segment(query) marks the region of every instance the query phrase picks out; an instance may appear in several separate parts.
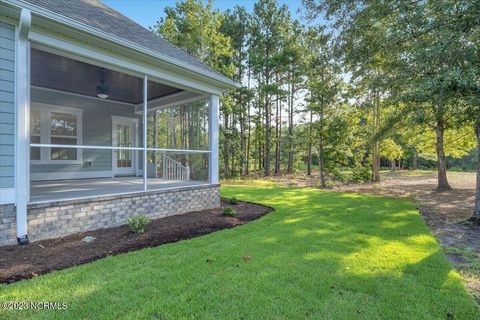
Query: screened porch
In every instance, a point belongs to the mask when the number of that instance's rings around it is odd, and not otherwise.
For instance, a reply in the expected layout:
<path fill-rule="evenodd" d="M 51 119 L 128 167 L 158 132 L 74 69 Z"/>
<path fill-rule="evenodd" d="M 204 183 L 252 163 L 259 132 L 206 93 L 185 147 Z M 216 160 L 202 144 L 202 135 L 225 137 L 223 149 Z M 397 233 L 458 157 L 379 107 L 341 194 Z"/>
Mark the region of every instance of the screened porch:
<path fill-rule="evenodd" d="M 29 203 L 63 200 L 201 185 L 214 182 L 210 168 L 211 140 L 216 133 L 208 131 L 213 117 L 217 117 L 218 97 L 191 91 L 117 69 L 110 68 L 40 47 L 33 47 L 31 51 L 30 101 L 29 120 Z"/>

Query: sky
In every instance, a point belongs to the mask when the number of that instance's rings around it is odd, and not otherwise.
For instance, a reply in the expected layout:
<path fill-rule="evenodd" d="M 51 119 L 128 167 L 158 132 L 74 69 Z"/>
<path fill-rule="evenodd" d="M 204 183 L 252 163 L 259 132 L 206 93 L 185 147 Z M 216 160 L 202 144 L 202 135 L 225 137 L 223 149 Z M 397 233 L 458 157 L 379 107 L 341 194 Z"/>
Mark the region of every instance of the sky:
<path fill-rule="evenodd" d="M 153 26 L 164 14 L 164 8 L 168 6 L 170 7 L 174 7 L 177 0 L 103 0 L 104 3 L 145 27 Z M 251 12 L 256 1 L 257 0 L 214 0 L 214 7 L 222 11 L 232 8 L 236 5 L 241 5 Z M 285 4 L 289 7 L 293 17 L 300 18 L 300 14 L 296 13 L 301 6 L 301 0 L 278 0 L 279 4 Z"/>

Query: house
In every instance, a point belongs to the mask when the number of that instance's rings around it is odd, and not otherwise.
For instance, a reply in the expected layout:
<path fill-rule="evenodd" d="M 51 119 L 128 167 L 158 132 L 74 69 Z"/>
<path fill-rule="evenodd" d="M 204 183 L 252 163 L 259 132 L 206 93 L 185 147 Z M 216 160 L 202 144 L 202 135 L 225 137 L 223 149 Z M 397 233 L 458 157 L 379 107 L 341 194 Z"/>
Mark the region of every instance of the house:
<path fill-rule="evenodd" d="M 0 246 L 62 236 L 77 232 L 121 225 L 131 214 L 143 214 L 156 218 L 219 206 L 218 141 L 218 119 L 219 97 L 225 90 L 236 87 L 236 83 L 97 0 L 0 0 Z"/>

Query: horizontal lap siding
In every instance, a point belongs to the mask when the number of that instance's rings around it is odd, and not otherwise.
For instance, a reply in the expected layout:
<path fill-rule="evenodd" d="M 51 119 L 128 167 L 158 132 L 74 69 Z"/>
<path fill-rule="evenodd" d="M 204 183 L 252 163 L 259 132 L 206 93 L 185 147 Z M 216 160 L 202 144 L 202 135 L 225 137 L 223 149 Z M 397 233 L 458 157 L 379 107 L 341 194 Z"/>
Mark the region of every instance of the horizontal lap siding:
<path fill-rule="evenodd" d="M 14 142 L 15 136 L 14 121 L 15 117 L 14 98 L 15 57 L 15 31 L 13 26 L 0 22 L 0 188 L 9 188 L 14 186 Z"/>

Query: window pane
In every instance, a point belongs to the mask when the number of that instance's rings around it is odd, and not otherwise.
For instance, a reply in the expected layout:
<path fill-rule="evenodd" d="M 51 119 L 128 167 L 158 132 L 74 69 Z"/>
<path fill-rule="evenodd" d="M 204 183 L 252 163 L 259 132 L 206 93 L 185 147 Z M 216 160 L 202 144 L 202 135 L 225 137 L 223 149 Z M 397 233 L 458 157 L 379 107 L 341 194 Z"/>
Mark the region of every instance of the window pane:
<path fill-rule="evenodd" d="M 30 150 L 30 159 L 33 160 L 40 160 L 40 148 L 38 147 L 31 147 Z M 30 143 L 40 143 L 40 136 L 30 136 Z"/>
<path fill-rule="evenodd" d="M 63 148 L 51 148 L 51 160 L 77 160 L 77 150 L 68 148 L 69 149 Z M 75 145 L 77 144 L 77 139 L 75 138 L 64 138 L 52 137 L 51 140 L 51 144 Z"/>
<path fill-rule="evenodd" d="M 40 135 L 40 111 L 36 110 L 31 110 L 30 113 L 30 134 L 36 135 Z"/>
<path fill-rule="evenodd" d="M 77 119 L 76 115 L 60 113 L 51 113 L 51 119 L 50 123 L 51 135 L 72 136 L 77 136 Z"/>

